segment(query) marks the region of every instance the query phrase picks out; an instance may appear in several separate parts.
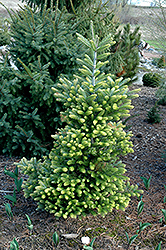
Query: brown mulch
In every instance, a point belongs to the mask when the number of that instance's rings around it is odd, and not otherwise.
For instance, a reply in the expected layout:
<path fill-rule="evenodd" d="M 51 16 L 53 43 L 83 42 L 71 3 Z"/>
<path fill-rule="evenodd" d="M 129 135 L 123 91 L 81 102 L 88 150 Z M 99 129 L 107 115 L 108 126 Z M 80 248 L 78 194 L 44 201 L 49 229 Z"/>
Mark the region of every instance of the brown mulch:
<path fill-rule="evenodd" d="M 159 124 L 151 124 L 147 123 L 147 113 L 155 103 L 156 99 L 155 95 L 156 89 L 141 86 L 141 90 L 139 93 L 139 98 L 133 100 L 134 109 L 131 112 L 131 117 L 127 122 L 127 129 L 132 131 L 133 135 L 132 139 L 134 152 L 126 156 L 122 159 L 126 166 L 126 175 L 129 177 L 132 184 L 137 184 L 144 192 L 143 197 L 144 207 L 140 216 L 137 216 L 137 206 L 140 199 L 133 197 L 125 212 L 119 211 L 115 211 L 104 218 L 100 216 L 94 217 L 90 215 L 81 220 L 77 219 L 58 219 L 44 211 L 36 211 L 36 203 L 31 199 L 25 199 L 22 192 L 17 194 L 17 204 L 12 209 L 14 216 L 10 222 L 4 208 L 4 203 L 9 201 L 3 197 L 13 191 L 14 184 L 12 179 L 4 174 L 4 168 L 6 165 L 9 170 L 15 170 L 14 162 L 20 160 L 17 158 L 8 158 L 0 155 L 0 246 L 0 250 L 10 249 L 10 243 L 15 237 L 18 242 L 21 249 L 42 249 L 55 249 L 52 239 L 52 236 L 55 231 L 60 235 L 60 242 L 57 248 L 62 250 L 75 249 L 82 249 L 81 236 L 89 236 L 90 238 L 97 237 L 94 244 L 94 249 L 104 250 L 111 249 L 120 250 L 127 249 L 126 238 L 125 231 L 130 237 L 135 234 L 140 222 L 144 223 L 147 222 L 152 223 L 138 237 L 130 247 L 131 250 L 135 250 L 142 249 L 142 250 L 155 249 L 161 240 L 162 242 L 162 249 L 166 249 L 166 232 L 165 221 L 159 221 L 163 216 L 161 209 L 166 209 L 166 206 L 163 201 L 166 191 L 164 187 L 166 183 L 166 164 L 162 156 L 163 153 L 166 148 L 166 106 L 160 106 L 160 112 L 162 119 Z M 34 226 L 32 235 L 30 235 L 26 226 L 27 222 L 25 214 L 28 214 L 31 219 Z M 146 190 L 140 177 L 142 176 L 148 178 L 152 175 L 150 189 Z M 138 88 L 137 84 L 131 87 L 131 89 Z M 73 238 L 66 238 L 70 236 Z"/>

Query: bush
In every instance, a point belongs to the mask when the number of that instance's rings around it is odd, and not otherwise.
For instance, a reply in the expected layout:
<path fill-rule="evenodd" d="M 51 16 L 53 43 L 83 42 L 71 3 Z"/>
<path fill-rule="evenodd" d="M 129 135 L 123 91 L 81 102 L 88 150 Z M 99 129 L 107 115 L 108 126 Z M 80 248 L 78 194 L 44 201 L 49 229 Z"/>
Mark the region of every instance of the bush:
<path fill-rule="evenodd" d="M 165 78 L 164 77 L 162 83 L 161 83 L 159 88 L 156 92 L 156 95 L 159 99 L 158 104 L 161 105 L 165 106 L 166 104 L 166 85 Z"/>
<path fill-rule="evenodd" d="M 79 7 L 79 6 L 83 4 L 85 5 L 89 2 L 86 0 L 58 0 L 60 1 L 54 0 L 46 0 L 48 1 L 44 0 L 22 0 L 22 2 L 26 2 L 29 6 L 34 7 L 36 7 L 37 6 L 42 8 L 43 9 L 46 2 L 47 2 L 47 7 L 50 8 L 52 3 L 53 6 L 57 6 L 57 1 L 58 3 L 58 8 L 61 10 L 65 6 L 68 11 L 71 12 L 75 11 L 75 9 Z"/>
<path fill-rule="evenodd" d="M 1 104 L 0 111 L 0 153 L 3 154 L 15 155 L 20 156 L 24 154 L 28 157 L 32 154 L 37 156 L 38 155 L 45 154 L 52 145 L 50 138 L 50 134 L 55 132 L 61 121 L 57 119 L 57 114 L 60 109 L 59 105 L 55 102 L 51 88 L 53 84 L 48 76 L 48 72 L 47 68 L 42 67 L 29 75 L 24 72 L 24 77 L 21 73 L 19 76 L 20 72 L 13 69 L 7 63 L 0 66 L 0 100 Z M 35 82 L 35 78 L 39 80 Z"/>
<path fill-rule="evenodd" d="M 162 120 L 161 119 L 159 112 L 159 108 L 156 103 L 150 110 L 148 113 L 148 117 L 147 121 L 152 124 L 157 123 L 158 123 Z"/>
<path fill-rule="evenodd" d="M 159 105 L 166 106 L 166 96 L 163 96 L 158 102 Z"/>
<path fill-rule="evenodd" d="M 68 14 L 60 11 L 54 12 L 51 9 L 43 10 L 42 16 L 38 9 L 32 9 L 27 6 L 19 12 L 15 13 L 11 16 L 12 21 L 11 26 L 11 34 L 13 39 L 10 44 L 10 55 L 12 60 L 17 67 L 17 70 L 12 69 L 10 61 L 6 61 L 5 63 L 0 65 L 0 99 L 1 103 L 0 114 L 0 128 L 1 132 L 0 145 L 0 153 L 21 156 L 26 155 L 28 157 L 34 155 L 38 156 L 50 151 L 53 146 L 51 136 L 60 127 L 62 127 L 62 122 L 60 116 L 60 112 L 63 108 L 62 103 L 56 101 L 54 97 L 52 89 L 61 73 L 67 74 L 69 78 L 74 71 L 76 64 L 76 56 L 79 52 L 78 44 L 73 35 L 74 30 L 72 30 L 69 24 L 65 23 L 66 17 L 68 21 Z"/>
<path fill-rule="evenodd" d="M 12 38 L 9 51 L 12 61 L 18 70 L 11 69 L 10 61 L 7 62 L 7 67 L 2 65 L 1 75 L 0 88 L 7 93 L 12 99 L 20 100 L 11 104 L 11 109 L 7 108 L 7 97 L 5 93 L 0 96 L 2 105 L 0 111 L 1 127 L 2 135 L 0 143 L 0 152 L 12 155 L 26 155 L 27 157 L 44 155 L 52 149 L 52 143 L 51 134 L 54 134 L 57 129 L 64 126 L 60 116 L 60 111 L 64 109 L 63 104 L 59 102 L 53 97 L 53 93 L 51 89 L 59 80 L 60 75 L 64 74 L 67 78 L 71 80 L 78 65 L 76 61 L 77 57 L 81 58 L 85 53 L 85 46 L 79 43 L 76 38 L 76 31 L 89 37 L 89 30 L 90 20 L 94 20 L 94 31 L 102 38 L 108 33 L 115 34 L 117 25 L 113 21 L 113 13 L 107 13 L 107 8 L 100 3 L 96 2 L 92 5 L 89 3 L 86 8 L 87 12 L 83 14 L 82 7 L 77 9 L 77 15 L 70 14 L 65 10 L 60 11 L 53 8 L 32 8 L 28 6 L 13 14 L 10 13 L 11 21 L 11 34 Z M 110 60 L 107 65 L 103 65 L 102 71 L 110 71 L 109 66 Z M 136 37 L 129 33 L 132 42 L 131 51 Z M 5 70 L 11 75 L 11 79 L 6 78 Z M 120 61 L 124 63 L 125 54 L 122 58 L 123 52 Z M 7 127 L 10 126 L 10 134 Z M 108 53 L 110 48 L 106 48 Z M 122 43 L 125 44 L 125 38 Z"/>
<path fill-rule="evenodd" d="M 152 64 L 160 68 L 162 68 L 166 66 L 165 58 L 163 55 L 159 58 L 154 58 L 152 62 Z"/>
<path fill-rule="evenodd" d="M 95 35 L 92 27 L 92 37 L 89 41 L 83 36 L 78 34 L 79 40 L 91 50 L 85 56 L 85 60 L 79 60 L 81 65 L 80 74 L 75 75 L 74 81 L 70 81 L 66 78 L 61 78 L 59 84 L 53 89 L 58 100 L 64 103 L 67 110 L 61 114 L 67 124 L 64 129 L 60 129 L 53 137 L 55 141 L 54 146 L 49 155 L 49 159 L 45 157 L 43 162 L 34 158 L 29 161 L 23 158 L 18 164 L 24 174 L 28 174 L 28 178 L 24 185 L 25 197 L 31 196 L 38 202 L 38 209 L 43 208 L 58 217 L 71 217 L 84 216 L 90 213 L 94 215 L 100 214 L 104 215 L 109 212 L 114 208 L 119 209 L 123 209 L 128 205 L 131 195 L 138 195 L 137 186 L 130 185 L 127 177 L 123 175 L 125 171 L 125 166 L 119 159 L 119 155 L 125 155 L 133 150 L 131 149 L 132 143 L 129 141 L 131 134 L 124 131 L 124 126 L 121 121 L 122 117 L 129 116 L 129 109 L 131 109 L 131 98 L 135 97 L 135 91 L 129 91 L 127 85 L 127 81 L 120 79 L 113 81 L 110 74 L 101 73 L 100 69 L 107 61 L 100 62 L 108 56 L 104 53 L 105 49 L 110 47 L 113 42 L 110 34 L 99 42 L 99 38 Z"/>
<path fill-rule="evenodd" d="M 144 86 L 151 87 L 155 88 L 156 87 L 160 86 L 160 84 L 162 81 L 162 76 L 160 74 L 156 73 L 153 73 L 149 72 L 151 73 L 146 73 L 144 74 L 142 79 L 143 83 Z"/>
<path fill-rule="evenodd" d="M 42 14 L 38 8 L 33 9 L 28 6 L 11 16 L 12 21 L 11 26 L 11 35 L 13 39 L 10 45 L 10 53 L 13 61 L 18 68 L 18 69 L 23 70 L 23 65 L 16 59 L 18 58 L 25 64 L 29 67 L 29 63 L 35 63 L 40 55 L 40 61 L 41 67 L 48 63 L 49 76 L 55 83 L 57 80 L 61 73 L 66 74 L 70 77 L 74 73 L 76 66 L 76 57 L 80 50 L 76 39 L 74 35 L 76 33 L 76 29 L 73 28 L 69 22 L 70 15 L 65 11 L 55 11 L 52 9 L 44 9 Z"/>
<path fill-rule="evenodd" d="M 111 72 L 117 76 L 118 77 L 122 76 L 126 78 L 130 77 L 132 81 L 138 70 L 139 61 L 138 46 L 140 42 L 140 40 L 139 27 L 136 27 L 134 31 L 130 31 L 130 25 L 128 24 L 124 26 L 124 29 L 115 34 L 114 39 L 116 43 L 110 47 L 111 54 L 109 57 L 109 63 L 106 69 L 108 71 L 106 72 Z"/>

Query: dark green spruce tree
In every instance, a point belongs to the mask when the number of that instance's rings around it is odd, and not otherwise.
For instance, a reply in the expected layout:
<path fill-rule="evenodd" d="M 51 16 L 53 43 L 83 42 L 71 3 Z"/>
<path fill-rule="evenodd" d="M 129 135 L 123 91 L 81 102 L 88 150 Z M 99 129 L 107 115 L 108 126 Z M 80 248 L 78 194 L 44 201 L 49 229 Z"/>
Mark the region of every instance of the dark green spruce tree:
<path fill-rule="evenodd" d="M 93 2 L 93 0 L 90 1 L 86 0 L 55 0 L 21 0 L 22 2 L 26 2 L 29 6 L 33 7 L 37 7 L 37 6 L 42 8 L 43 9 L 45 5 L 49 8 L 52 6 L 56 7 L 57 5 L 60 10 L 61 10 L 65 7 L 69 12 L 75 13 L 76 9 L 81 5 L 85 5 L 84 6 L 89 2 Z"/>
<path fill-rule="evenodd" d="M 0 126 L 1 133 L 0 150 L 1 154 L 17 155 L 18 156 L 27 154 L 27 156 L 47 154 L 52 147 L 52 141 L 51 136 L 58 128 L 63 126 L 60 117 L 60 111 L 63 110 L 63 105 L 54 98 L 52 88 L 56 83 L 61 74 L 65 74 L 70 78 L 73 74 L 77 66 L 76 62 L 76 58 L 80 50 L 77 40 L 73 35 L 74 31 L 68 21 L 68 14 L 66 11 L 62 12 L 58 10 L 48 9 L 43 9 L 42 15 L 38 8 L 32 9 L 28 5 L 18 12 L 10 13 L 11 19 L 11 33 L 12 39 L 10 45 L 10 59 L 0 64 L 0 99 L 1 103 L 0 114 Z M 11 60 L 17 68 L 16 70 L 12 68 Z"/>
<path fill-rule="evenodd" d="M 1 64 L 0 98 L 1 98 L 0 120 L 2 121 L 1 131 L 0 152 L 12 155 L 26 155 L 28 156 L 46 154 L 52 147 L 52 143 L 51 134 L 54 134 L 57 129 L 65 126 L 60 117 L 60 111 L 67 109 L 61 102 L 54 98 L 52 89 L 59 81 L 61 74 L 65 75 L 68 79 L 72 80 L 74 73 L 78 67 L 76 60 L 85 54 L 86 50 L 85 45 L 76 40 L 76 31 L 88 38 L 91 37 L 89 30 L 90 20 L 94 21 L 94 30 L 102 40 L 109 32 L 117 43 L 121 43 L 122 37 L 116 38 L 116 32 L 118 25 L 113 23 L 113 15 L 101 1 L 94 1 L 91 3 L 88 2 L 84 7 L 81 5 L 76 9 L 76 13 L 70 13 L 64 8 L 61 12 L 58 8 L 50 7 L 34 7 L 26 6 L 14 13 L 10 13 L 11 21 L 11 30 L 10 55 L 12 61 L 18 70 L 14 70 L 9 59 L 5 66 Z M 118 67 L 126 65 L 125 61 L 127 56 L 131 57 L 132 51 L 128 50 L 128 54 L 126 56 L 127 46 L 123 51 L 119 49 L 120 61 Z M 122 71 L 115 72 L 112 66 L 112 55 L 111 53 L 108 63 L 101 68 L 102 72 L 117 73 Z M 113 45 L 112 45 L 104 51 L 109 53 Z M 125 48 L 125 39 L 123 39 L 124 45 Z M 15 102 L 12 100 L 20 100 Z M 133 67 L 132 72 L 135 72 Z M 129 76 L 124 74 L 124 77 Z M 10 127 L 10 132 L 7 128 Z"/>

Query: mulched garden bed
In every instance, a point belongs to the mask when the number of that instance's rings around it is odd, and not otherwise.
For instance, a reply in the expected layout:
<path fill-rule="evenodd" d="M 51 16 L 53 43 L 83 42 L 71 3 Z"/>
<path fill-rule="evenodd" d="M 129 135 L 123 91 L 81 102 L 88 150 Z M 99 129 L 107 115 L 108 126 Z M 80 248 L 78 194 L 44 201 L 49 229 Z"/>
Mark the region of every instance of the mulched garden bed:
<path fill-rule="evenodd" d="M 5 212 L 4 203 L 9 202 L 4 196 L 13 193 L 14 183 L 12 178 L 4 174 L 4 167 L 14 172 L 15 167 L 14 163 L 20 159 L 0 156 L 0 250 L 10 249 L 10 243 L 15 237 L 18 242 L 21 249 L 38 249 L 42 250 L 56 249 L 51 236 L 55 231 L 59 234 L 60 242 L 57 248 L 62 250 L 75 249 L 83 249 L 83 245 L 81 242 L 81 236 L 97 237 L 94 244 L 94 249 L 104 250 L 117 249 L 122 250 L 127 248 L 127 244 L 125 232 L 127 232 L 130 237 L 134 235 L 139 227 L 140 222 L 144 223 L 146 222 L 151 223 L 137 238 L 130 247 L 131 250 L 146 249 L 155 249 L 161 240 L 162 242 L 162 249 L 166 249 L 166 222 L 160 220 L 163 216 L 161 209 L 166 209 L 166 206 L 163 200 L 166 195 L 164 184 L 166 184 L 166 164 L 162 156 L 166 147 L 166 106 L 160 106 L 160 112 L 162 120 L 159 124 L 149 124 L 147 121 L 147 113 L 157 100 L 155 96 L 156 89 L 140 86 L 141 90 L 139 93 L 139 98 L 133 100 L 134 109 L 131 112 L 131 116 L 126 125 L 133 133 L 132 139 L 134 152 L 122 158 L 123 161 L 126 165 L 126 175 L 129 177 L 132 184 L 137 184 L 144 192 L 142 199 L 144 203 L 144 207 L 142 212 L 138 217 L 137 212 L 138 198 L 132 198 L 130 203 L 124 212 L 120 211 L 114 211 L 104 218 L 100 216 L 94 217 L 90 215 L 79 220 L 80 219 L 57 219 L 52 215 L 44 211 L 36 211 L 36 203 L 31 199 L 25 199 L 22 192 L 17 194 L 17 203 L 12 209 L 14 216 L 11 222 Z M 140 177 L 142 176 L 148 178 L 152 175 L 150 189 L 146 190 Z M 30 236 L 27 226 L 27 219 L 25 214 L 29 215 L 34 226 L 33 232 Z M 130 89 L 138 88 L 138 85 L 132 85 Z"/>

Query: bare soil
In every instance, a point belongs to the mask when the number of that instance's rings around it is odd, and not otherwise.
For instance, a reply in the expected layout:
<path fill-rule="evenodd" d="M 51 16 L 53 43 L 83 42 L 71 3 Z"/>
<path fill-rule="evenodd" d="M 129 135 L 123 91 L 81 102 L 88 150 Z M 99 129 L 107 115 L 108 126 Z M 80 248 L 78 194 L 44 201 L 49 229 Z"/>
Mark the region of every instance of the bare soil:
<path fill-rule="evenodd" d="M 10 221 L 4 209 L 4 203 L 9 202 L 4 196 L 12 193 L 14 186 L 12 178 L 5 175 L 4 170 L 5 165 L 9 170 L 13 171 L 15 167 L 14 162 L 19 161 L 19 158 L 9 158 L 2 156 L 0 158 L 0 250 L 10 249 L 10 243 L 15 236 L 21 249 L 44 249 L 55 249 L 52 239 L 52 236 L 55 231 L 60 235 L 60 242 L 57 248 L 62 250 L 73 249 L 82 249 L 81 236 L 89 236 L 91 239 L 96 236 L 94 249 L 106 250 L 109 249 L 119 250 L 127 249 L 126 238 L 125 231 L 130 237 L 135 234 L 139 227 L 140 222 L 144 223 L 146 222 L 151 223 L 137 238 L 131 246 L 130 250 L 143 249 L 155 249 L 161 240 L 162 242 L 162 249 L 166 249 L 166 232 L 165 221 L 159 222 L 163 215 L 161 209 L 166 209 L 166 205 L 163 201 L 166 191 L 164 187 L 166 183 L 166 163 L 162 157 L 162 155 L 166 149 L 166 106 L 160 106 L 160 114 L 162 118 L 160 123 L 151 125 L 147 121 L 147 113 L 157 100 L 155 96 L 156 89 L 140 86 L 141 90 L 138 98 L 133 100 L 134 109 L 131 112 L 131 117 L 126 124 L 128 129 L 134 133 L 132 139 L 134 152 L 122 158 L 127 170 L 126 175 L 130 178 L 130 182 L 135 185 L 136 183 L 144 192 L 143 197 L 144 207 L 143 212 L 137 217 L 137 206 L 140 199 L 133 197 L 129 205 L 124 212 L 120 211 L 114 211 L 110 213 L 104 218 L 100 216 L 94 217 L 90 215 L 81 220 L 77 219 L 57 219 L 52 215 L 44 211 L 36 211 L 36 203 L 31 199 L 25 199 L 22 192 L 17 194 L 17 204 L 11 208 L 15 217 Z M 27 222 L 25 214 L 28 214 L 31 219 L 34 226 L 32 235 L 30 235 L 26 226 Z M 150 189 L 146 190 L 140 177 L 142 176 L 148 178 L 152 175 Z M 130 89 L 138 88 L 138 85 L 132 85 Z"/>

